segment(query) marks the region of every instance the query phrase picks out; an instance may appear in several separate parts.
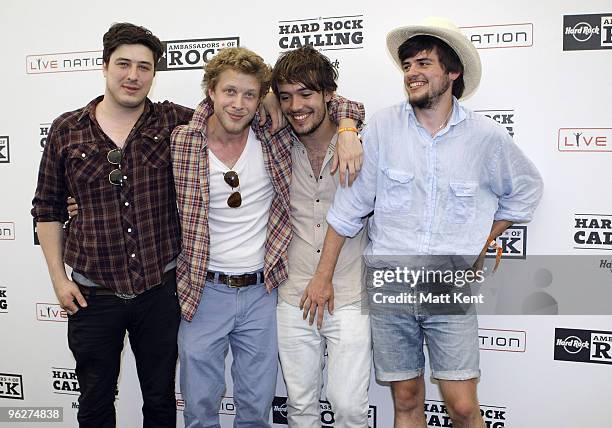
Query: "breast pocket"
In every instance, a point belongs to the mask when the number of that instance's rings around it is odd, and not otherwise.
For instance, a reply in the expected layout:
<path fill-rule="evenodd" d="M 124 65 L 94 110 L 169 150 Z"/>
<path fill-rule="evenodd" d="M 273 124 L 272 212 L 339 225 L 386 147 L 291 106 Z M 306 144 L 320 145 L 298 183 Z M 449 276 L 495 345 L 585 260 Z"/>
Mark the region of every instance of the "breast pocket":
<path fill-rule="evenodd" d="M 169 129 L 163 128 L 143 131 L 142 135 L 144 140 L 142 145 L 143 161 L 146 165 L 156 169 L 164 169 L 168 167 L 170 163 Z"/>
<path fill-rule="evenodd" d="M 451 223 L 458 224 L 468 223 L 473 219 L 475 211 L 475 205 L 478 183 L 476 182 L 451 182 L 448 198 L 447 220 Z"/>
<path fill-rule="evenodd" d="M 382 170 L 384 197 L 382 208 L 399 211 L 407 211 L 411 209 L 414 190 L 414 173 L 397 169 L 385 168 Z"/>
<path fill-rule="evenodd" d="M 89 145 L 81 144 L 68 149 L 68 163 L 66 171 L 67 175 L 77 182 L 84 182 L 90 184 L 97 182 L 103 176 L 112 170 L 104 154 L 100 153 L 99 148 L 95 145 Z"/>

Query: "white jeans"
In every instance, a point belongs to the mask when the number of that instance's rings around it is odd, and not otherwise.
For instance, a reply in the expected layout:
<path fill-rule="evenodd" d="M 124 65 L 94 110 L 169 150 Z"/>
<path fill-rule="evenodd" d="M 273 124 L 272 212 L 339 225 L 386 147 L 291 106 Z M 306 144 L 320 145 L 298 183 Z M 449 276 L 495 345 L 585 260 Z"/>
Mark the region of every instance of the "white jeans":
<path fill-rule="evenodd" d="M 368 391 L 371 367 L 371 343 L 370 320 L 368 315 L 362 315 L 360 305 L 348 305 L 335 310 L 332 317 L 326 310 L 322 329 L 318 330 L 315 323 L 311 326 L 302 318 L 302 310 L 279 299 L 277 307 L 277 317 L 279 356 L 288 394 L 287 407 L 288 426 L 302 428 L 321 427 L 320 400 L 322 385 L 325 345 L 327 345 L 327 373 L 326 394 L 335 415 L 334 427 L 351 428 L 355 427 L 368 428 Z"/>

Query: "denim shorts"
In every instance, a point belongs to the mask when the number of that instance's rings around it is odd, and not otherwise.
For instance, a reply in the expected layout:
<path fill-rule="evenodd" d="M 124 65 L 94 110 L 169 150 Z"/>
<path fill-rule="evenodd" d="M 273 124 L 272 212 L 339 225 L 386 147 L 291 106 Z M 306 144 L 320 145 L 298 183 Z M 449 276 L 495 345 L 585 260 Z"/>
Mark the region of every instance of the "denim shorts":
<path fill-rule="evenodd" d="M 370 315 L 372 331 L 373 357 L 377 381 L 398 381 L 416 378 L 423 374 L 425 365 L 424 340 L 428 350 L 430 366 L 434 378 L 442 380 L 466 380 L 480 377 L 479 360 L 478 323 L 475 311 L 470 309 L 463 315 L 432 314 L 420 307 L 419 302 L 402 304 L 400 309 L 397 305 L 387 311 L 384 307 L 370 308 Z M 397 293 L 416 293 L 409 288 L 396 289 Z M 368 287 L 369 298 L 372 299 L 372 293 L 379 290 Z M 393 286 L 386 289 L 392 293 Z"/>

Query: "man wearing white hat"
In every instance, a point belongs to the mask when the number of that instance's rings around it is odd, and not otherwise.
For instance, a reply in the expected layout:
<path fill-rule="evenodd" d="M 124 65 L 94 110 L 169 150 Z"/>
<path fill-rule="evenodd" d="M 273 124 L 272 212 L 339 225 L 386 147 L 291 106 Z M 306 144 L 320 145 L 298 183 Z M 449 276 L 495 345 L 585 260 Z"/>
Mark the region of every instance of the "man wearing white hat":
<path fill-rule="evenodd" d="M 454 24 L 441 18 L 428 18 L 420 25 L 397 28 L 387 35 L 387 44 L 390 54 L 403 71 L 408 100 L 383 110 L 374 115 L 363 134 L 364 162 L 360 175 L 351 188 L 339 188 L 327 217 L 329 226 L 317 271 L 309 286 L 324 295 L 333 287 L 331 280 L 338 255 L 346 237 L 354 236 L 362 227 L 362 218 L 372 212 L 369 233 L 371 242 L 365 250 L 375 368 L 378 380 L 391 382 L 395 409 L 395 427 L 425 427 L 424 403 L 425 393 L 423 339 L 427 340 L 432 376 L 437 379 L 454 427 L 484 427 L 476 393 L 479 365 L 478 324 L 473 306 L 451 306 L 453 315 L 420 301 L 419 287 L 445 285 L 441 282 L 413 280 L 410 286 L 397 275 L 380 284 L 381 274 L 393 273 L 399 258 L 411 269 L 420 269 L 423 258 L 460 255 L 476 268 L 481 266 L 488 244 L 513 223 L 530 221 L 542 193 L 542 181 L 537 170 L 500 125 L 461 106 L 458 101 L 473 94 L 480 82 L 481 66 L 478 52 Z M 379 305 L 384 294 L 394 297 L 409 296 L 402 300 Z"/>

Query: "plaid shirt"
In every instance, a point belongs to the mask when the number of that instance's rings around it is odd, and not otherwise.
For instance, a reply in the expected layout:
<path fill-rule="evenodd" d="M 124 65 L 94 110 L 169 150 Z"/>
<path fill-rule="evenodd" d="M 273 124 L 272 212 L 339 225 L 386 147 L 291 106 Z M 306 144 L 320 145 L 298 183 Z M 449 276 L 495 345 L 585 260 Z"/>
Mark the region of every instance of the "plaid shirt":
<path fill-rule="evenodd" d="M 68 195 L 74 196 L 79 206 L 79 214 L 70 221 L 64 248 L 64 262 L 95 283 L 122 293 L 138 294 L 162 282 L 163 268 L 178 255 L 180 246 L 180 234 L 170 159 L 169 136 L 175 126 L 188 123 L 194 111 L 169 102 L 153 103 L 147 99 L 144 110 L 122 148 L 123 157 L 120 167 L 127 179 L 120 187 L 109 183 L 109 173 L 120 166 L 109 164 L 106 153 L 117 147 L 100 128 L 95 118 L 95 107 L 102 100 L 102 96 L 92 101 L 84 108 L 63 114 L 53 122 L 40 164 L 37 189 L 33 201 L 32 214 L 37 222 L 67 221 L 66 202 Z"/>
<path fill-rule="evenodd" d="M 171 138 L 171 153 L 182 234 L 182 249 L 177 261 L 177 289 L 183 317 L 189 321 L 193 318 L 201 298 L 205 281 L 209 257 L 210 239 L 208 226 L 209 192 L 209 167 L 206 135 L 208 118 L 213 112 L 212 106 L 203 100 L 198 106 L 189 125 L 177 127 L 173 132 Z M 256 114 L 251 127 L 262 144 L 265 166 L 273 185 L 275 193 L 269 214 L 264 262 L 264 277 L 267 288 L 272 289 L 286 280 L 288 275 L 287 250 L 292 237 L 290 218 L 289 185 L 291 180 L 291 143 L 295 137 L 288 126 L 272 136 L 269 131 L 269 119 L 263 127 L 258 126 L 260 117 Z M 338 117 L 349 118 L 362 122 L 365 114 L 362 104 L 348 101 L 336 95 L 328 105 L 330 115 L 336 122 Z"/>

